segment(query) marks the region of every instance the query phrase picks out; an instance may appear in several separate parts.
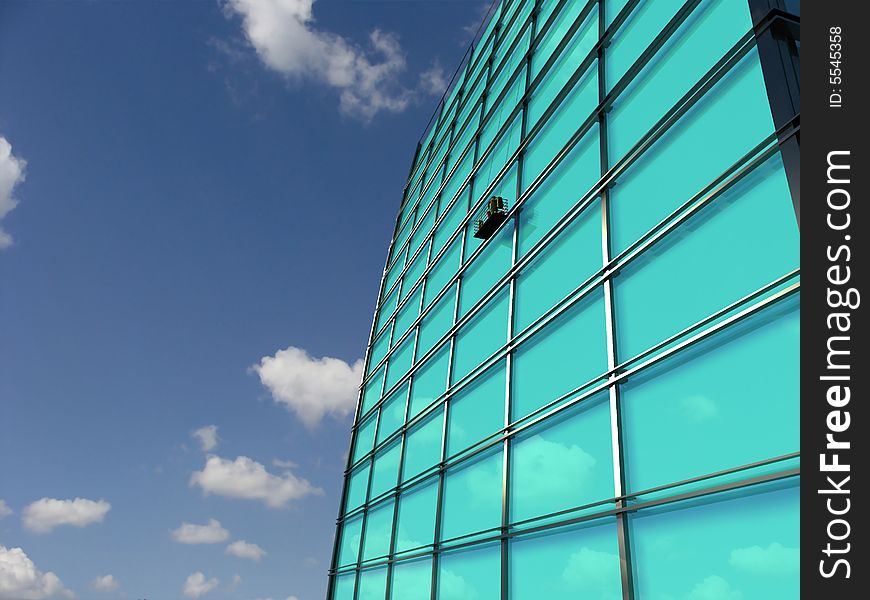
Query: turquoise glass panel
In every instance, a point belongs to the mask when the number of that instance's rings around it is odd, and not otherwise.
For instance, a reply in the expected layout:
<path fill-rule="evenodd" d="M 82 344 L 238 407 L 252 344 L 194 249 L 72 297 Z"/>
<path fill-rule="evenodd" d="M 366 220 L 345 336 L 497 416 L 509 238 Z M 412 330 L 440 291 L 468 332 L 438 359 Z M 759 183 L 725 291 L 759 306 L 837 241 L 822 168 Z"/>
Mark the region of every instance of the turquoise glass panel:
<path fill-rule="evenodd" d="M 401 448 L 399 441 L 392 443 L 386 448 L 378 452 L 375 456 L 372 476 L 370 498 L 374 498 L 396 486 L 398 478 L 398 469 L 400 460 Z"/>
<path fill-rule="evenodd" d="M 407 480 L 440 462 L 441 454 L 443 423 L 443 407 L 435 410 L 420 423 L 410 430 L 406 436 L 405 447 L 405 459 L 403 465 L 403 480 Z"/>
<path fill-rule="evenodd" d="M 372 508 L 368 508 L 363 546 L 363 561 L 384 557 L 389 553 L 392 530 L 395 501 L 391 499 Z"/>
<path fill-rule="evenodd" d="M 405 411 L 408 397 L 409 383 L 405 383 L 398 388 L 380 407 L 380 416 L 378 425 L 377 444 L 382 442 L 399 428 L 404 422 Z"/>
<path fill-rule="evenodd" d="M 382 392 L 385 367 L 382 367 L 369 381 L 366 385 L 364 393 L 361 414 L 365 414 L 380 400 Z"/>
<path fill-rule="evenodd" d="M 364 464 L 356 468 L 350 475 L 346 503 L 346 508 L 345 512 L 349 512 L 365 503 L 368 486 L 369 476 L 371 464 L 368 459 Z"/>
<path fill-rule="evenodd" d="M 427 277 L 424 298 L 424 306 L 428 306 L 450 280 L 456 272 L 459 266 L 461 238 L 457 237 L 431 270 Z"/>
<path fill-rule="evenodd" d="M 507 88 L 508 80 L 513 74 L 517 62 L 512 60 L 509 69 L 502 72 L 500 76 L 494 80 L 488 92 L 488 98 L 493 100 L 505 89 L 504 96 L 496 105 L 487 104 L 486 108 L 487 112 L 492 111 L 484 123 L 480 137 L 479 148 L 487 148 L 499 130 L 512 114 L 515 108 L 520 102 L 525 90 L 526 77 L 525 68 L 521 69 Z M 494 111 L 491 106 L 495 106 Z"/>
<path fill-rule="evenodd" d="M 621 252 L 674 210 L 712 182 L 764 139 L 774 128 L 757 52 L 753 50 L 710 91 L 621 177 L 611 193 L 611 215 L 612 247 L 614 254 Z"/>
<path fill-rule="evenodd" d="M 511 168 L 503 177 L 498 178 L 499 173 L 507 164 L 520 142 L 521 124 L 520 116 L 517 116 L 487 156 L 481 163 L 474 179 L 472 190 L 472 203 L 480 201 L 489 186 L 495 182 L 495 186 L 485 195 L 489 196 L 496 195 L 505 198 L 511 206 L 516 200 L 516 167 Z M 485 149 L 482 145 L 479 151 L 481 157 Z M 480 240 L 474 240 L 479 244 Z"/>
<path fill-rule="evenodd" d="M 625 360 L 783 275 L 799 266 L 799 234 L 788 186 L 778 153 L 692 217 L 689 222 L 646 251 L 614 279 L 619 360 Z"/>
<path fill-rule="evenodd" d="M 476 122 L 472 125 L 470 124 L 459 136 L 456 142 L 454 149 L 448 162 L 448 175 L 454 164 L 459 161 L 458 165 L 445 185 L 441 198 L 441 204 L 439 210 L 443 210 L 447 203 L 454 198 L 468 176 L 474 163 L 474 152 L 473 137 L 476 132 Z M 462 152 L 465 152 L 470 143 L 472 145 L 465 154 L 465 156 L 461 156 Z"/>
<path fill-rule="evenodd" d="M 792 302 L 778 310 L 769 311 L 670 358 L 650 372 L 631 378 L 622 388 L 622 417 L 628 490 L 637 491 L 799 451 L 799 413 L 800 317 L 797 302 Z M 662 439 L 672 440 L 663 445 Z"/>
<path fill-rule="evenodd" d="M 376 416 L 373 414 L 362 424 L 359 427 L 356 434 L 353 458 L 353 462 L 357 461 L 368 452 L 372 450 L 374 441 L 377 423 Z"/>
<path fill-rule="evenodd" d="M 397 282 L 404 269 L 404 258 L 407 252 L 407 248 L 402 250 L 402 258 L 394 263 L 392 265 L 387 272 L 384 281 L 384 287 L 385 293 L 393 291 L 393 287 Z"/>
<path fill-rule="evenodd" d="M 425 270 L 427 265 L 428 257 L 425 252 L 421 252 L 413 261 L 410 265 L 407 272 L 404 277 L 403 281 L 400 301 L 409 295 L 417 282 L 420 278 Z"/>
<path fill-rule="evenodd" d="M 511 520 L 516 522 L 614 497 L 613 469 L 609 397 L 606 391 L 583 401 L 519 435 L 511 444 L 511 476 L 510 480 Z"/>
<path fill-rule="evenodd" d="M 468 186 L 447 210 L 446 214 L 436 230 L 433 240 L 433 245 L 432 250 L 433 254 L 439 252 L 462 223 L 468 212 Z"/>
<path fill-rule="evenodd" d="M 730 0 L 715 0 L 701 3 L 681 28 L 617 99 L 608 120 L 609 140 L 609 157 L 612 163 L 617 161 L 738 41 L 744 35 L 751 30 L 752 24 L 747 4 Z M 606 63 L 608 69 L 623 67 L 609 58 Z M 646 5 L 668 4 L 668 2 L 647 2 Z M 608 83 L 612 85 L 616 80 L 609 76 Z"/>
<path fill-rule="evenodd" d="M 446 552 L 440 556 L 439 563 L 437 600 L 500 600 L 501 560 L 500 546 L 494 543 L 465 550 Z"/>
<path fill-rule="evenodd" d="M 519 215 L 519 232 L 518 251 L 520 258 L 550 231 L 555 225 L 594 185 L 600 179 L 600 161 L 598 127 L 596 124 L 574 147 L 525 202 Z M 524 183 L 529 184 L 530 180 L 524 178 Z"/>
<path fill-rule="evenodd" d="M 622 598 L 619 551 L 615 519 L 608 519 L 603 522 L 595 522 L 580 528 L 561 528 L 550 534 L 518 538 L 511 541 L 510 552 L 511 577 L 510 582 L 512 600 L 535 600 L 543 598 L 550 600 L 617 600 Z"/>
<path fill-rule="evenodd" d="M 432 229 L 437 213 L 437 204 L 427 204 L 428 210 L 425 215 L 421 220 L 416 231 L 412 235 L 409 247 L 409 255 L 412 257 L 419 247 L 423 247 L 421 254 L 425 256 L 428 254 L 424 241 Z M 433 187 L 428 194 L 433 195 L 437 189 Z M 433 198 L 429 197 L 426 202 L 431 203 Z"/>
<path fill-rule="evenodd" d="M 606 26 L 610 26 L 616 18 L 625 7 L 629 0 L 608 0 L 605 5 L 606 9 L 605 11 L 606 15 Z M 641 3 L 642 5 L 646 3 Z"/>
<path fill-rule="evenodd" d="M 408 370 L 412 363 L 416 335 L 413 331 L 403 342 L 396 347 L 389 359 L 388 363 L 387 378 L 385 390 L 389 390 Z"/>
<path fill-rule="evenodd" d="M 391 331 L 389 327 L 381 333 L 372 345 L 369 360 L 370 369 L 379 364 L 381 360 L 385 357 L 390 346 L 391 336 Z"/>
<path fill-rule="evenodd" d="M 420 297 L 422 293 L 422 286 L 418 286 L 414 292 L 410 295 L 404 305 L 399 310 L 396 317 L 393 335 L 394 340 L 398 340 L 412 325 L 419 315 L 420 309 Z"/>
<path fill-rule="evenodd" d="M 403 256 L 407 258 L 406 246 L 405 245 L 410 235 L 411 230 L 413 226 L 413 220 L 409 219 L 404 225 L 396 238 L 394 243 L 390 260 L 395 260 L 397 256 Z M 402 263 L 405 258 L 400 258 L 397 263 Z"/>
<path fill-rule="evenodd" d="M 411 419 L 428 406 L 446 390 L 449 360 L 449 345 L 445 345 L 414 373 L 408 412 L 408 418 Z"/>
<path fill-rule="evenodd" d="M 358 516 L 343 523 L 341 533 L 341 543 L 339 551 L 339 564 L 344 566 L 358 562 L 362 534 L 362 516 Z"/>
<path fill-rule="evenodd" d="M 428 557 L 423 559 L 399 562 L 394 565 L 391 592 L 391 598 L 395 600 L 429 600 L 431 596 L 432 570 L 432 558 Z"/>
<path fill-rule="evenodd" d="M 437 478 L 432 478 L 420 485 L 416 485 L 401 494 L 399 501 L 399 510 L 397 526 L 396 551 L 401 552 L 433 544 L 434 536 L 438 489 Z"/>
<path fill-rule="evenodd" d="M 365 570 L 360 573 L 360 580 L 357 600 L 384 600 L 386 596 L 387 574 L 387 567 L 372 568 L 374 569 Z"/>
<path fill-rule="evenodd" d="M 506 376 L 505 360 L 502 360 L 478 376 L 451 399 L 448 414 L 447 445 L 447 455 L 451 456 L 478 442 L 487 436 L 504 427 Z"/>
<path fill-rule="evenodd" d="M 513 244 L 513 220 L 503 225 L 497 234 L 491 238 L 481 252 L 465 270 L 462 275 L 459 316 L 463 316 L 473 305 L 481 299 L 510 268 L 512 262 Z"/>
<path fill-rule="evenodd" d="M 608 87 L 612 88 L 650 45 L 672 17 L 678 12 L 685 0 L 658 0 L 650 2 L 640 1 L 628 18 L 617 31 L 606 51 L 606 71 Z M 626 0 L 607 0 L 606 11 L 611 22 Z M 696 8 L 696 12 L 701 12 L 702 8 Z"/>
<path fill-rule="evenodd" d="M 419 332 L 420 341 L 418 351 L 418 357 L 423 357 L 447 332 L 453 324 L 456 300 L 455 287 L 453 285 L 431 309 L 421 321 Z"/>
<path fill-rule="evenodd" d="M 466 375 L 494 352 L 504 345 L 507 340 L 508 310 L 508 296 L 507 291 L 503 290 L 486 303 L 462 328 L 456 335 L 455 343 L 453 372 L 451 378 L 454 383 Z"/>
<path fill-rule="evenodd" d="M 602 267 L 601 208 L 598 199 L 585 209 L 522 270 L 516 281 L 516 293 L 514 311 L 515 332 L 521 331 L 590 277 Z M 525 226 L 534 226 L 528 221 Z"/>
<path fill-rule="evenodd" d="M 607 371 L 605 316 L 603 288 L 598 287 L 573 306 L 548 324 L 520 346 L 514 355 L 512 386 L 512 420 L 519 419 Z"/>
<path fill-rule="evenodd" d="M 501 526 L 502 482 L 502 453 L 500 444 L 495 451 L 489 451 L 447 470 L 444 479 L 441 540 L 446 540 Z"/>
<path fill-rule="evenodd" d="M 376 327 L 376 331 L 380 331 L 386 323 L 395 310 L 397 306 L 399 291 L 397 286 L 386 298 L 379 309 Z"/>
<path fill-rule="evenodd" d="M 486 75 L 477 79 L 477 81 L 472 87 L 468 88 L 468 93 L 463 106 L 460 111 L 458 123 L 463 124 L 470 119 L 470 123 L 467 125 L 477 128 L 479 101 L 486 84 Z"/>
<path fill-rule="evenodd" d="M 681 505 L 684 510 L 665 510 L 635 513 L 630 518 L 632 557 L 635 569 L 636 598 L 674 598 L 742 600 L 792 600 L 800 597 L 800 510 L 799 487 L 784 489 L 767 489 L 762 493 L 711 497 L 709 501 L 692 507 Z"/>
<path fill-rule="evenodd" d="M 355 580 L 355 573 L 351 573 L 347 574 L 343 574 L 336 577 L 333 591 L 335 600 L 354 600 Z"/>

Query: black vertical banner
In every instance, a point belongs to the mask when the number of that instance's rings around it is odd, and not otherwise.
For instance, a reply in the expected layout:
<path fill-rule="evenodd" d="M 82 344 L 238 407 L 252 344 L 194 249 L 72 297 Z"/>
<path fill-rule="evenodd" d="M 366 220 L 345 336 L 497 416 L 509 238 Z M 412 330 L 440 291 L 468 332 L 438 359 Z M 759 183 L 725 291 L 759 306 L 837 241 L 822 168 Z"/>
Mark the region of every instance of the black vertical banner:
<path fill-rule="evenodd" d="M 870 451 L 870 431 L 867 427 L 867 380 L 870 375 L 870 356 L 867 351 L 866 301 L 870 301 L 865 283 L 868 261 L 865 236 L 870 235 L 867 199 L 868 166 L 866 127 L 870 106 L 866 90 L 869 33 L 864 17 L 867 3 L 850 0 L 809 0 L 802 3 L 800 19 L 801 105 L 800 138 L 802 304 L 801 401 L 802 410 L 801 575 L 802 594 L 807 598 L 866 599 L 870 593 L 866 547 L 870 540 L 865 525 L 868 506 L 866 458 Z"/>

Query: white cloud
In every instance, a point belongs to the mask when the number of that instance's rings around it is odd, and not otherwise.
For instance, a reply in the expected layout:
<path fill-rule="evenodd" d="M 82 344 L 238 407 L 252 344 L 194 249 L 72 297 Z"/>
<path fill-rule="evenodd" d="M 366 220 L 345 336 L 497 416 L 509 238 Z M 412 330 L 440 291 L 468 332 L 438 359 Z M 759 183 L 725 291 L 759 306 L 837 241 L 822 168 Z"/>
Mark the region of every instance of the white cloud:
<path fill-rule="evenodd" d="M 195 599 L 217 588 L 220 581 L 216 578 L 207 579 L 203 573 L 198 571 L 188 576 L 183 587 L 183 593 L 187 596 Z"/>
<path fill-rule="evenodd" d="M 237 540 L 227 546 L 226 553 L 237 557 L 258 561 L 267 554 L 261 547 L 254 543 L 250 543 L 244 540 Z"/>
<path fill-rule="evenodd" d="M 363 48 L 334 33 L 314 28 L 313 0 L 225 0 L 224 4 L 226 15 L 241 17 L 243 33 L 265 66 L 281 74 L 293 82 L 313 81 L 335 89 L 340 94 L 340 109 L 342 113 L 367 121 L 381 111 L 401 112 L 422 93 L 432 93 L 432 87 L 422 80 L 416 89 L 409 89 L 399 81 L 407 66 L 405 55 L 395 34 L 375 29 L 369 35 L 368 46 Z M 439 95 L 444 91 L 443 87 L 436 91 Z"/>
<path fill-rule="evenodd" d="M 0 499 L 0 519 L 1 519 L 10 515 L 14 512 L 12 510 L 8 505 L 3 499 Z"/>
<path fill-rule="evenodd" d="M 19 204 L 13 194 L 14 188 L 25 180 L 25 173 L 26 161 L 12 154 L 12 147 L 10 143 L 4 136 L 0 135 L 0 221 Z M 13 238 L 0 227 L 0 251 L 13 243 Z"/>
<path fill-rule="evenodd" d="M 220 522 L 214 519 L 210 519 L 207 525 L 198 525 L 185 522 L 178 528 L 171 532 L 171 536 L 176 542 L 186 544 L 211 544 L 225 542 L 229 537 L 229 531 L 222 527 Z"/>
<path fill-rule="evenodd" d="M 217 432 L 218 428 L 216 425 L 209 425 L 200 428 L 192 432 L 191 435 L 193 438 L 197 439 L 202 450 L 207 452 L 213 449 L 217 446 L 219 439 Z"/>
<path fill-rule="evenodd" d="M 299 499 L 309 495 L 322 495 L 324 490 L 314 486 L 305 479 L 297 477 L 290 472 L 286 472 L 279 476 L 269 473 L 263 465 L 245 456 L 239 456 L 233 461 L 212 455 L 208 457 L 204 469 L 191 474 L 190 486 L 198 485 L 206 495 L 213 494 L 235 498 L 261 500 L 270 508 L 284 507 L 290 500 Z"/>
<path fill-rule="evenodd" d="M 91 583 L 91 586 L 94 590 L 102 592 L 111 592 L 119 589 L 119 582 L 115 579 L 113 575 L 109 574 L 96 577 Z"/>
<path fill-rule="evenodd" d="M 26 528 L 37 533 L 47 533 L 56 527 L 66 525 L 80 528 L 95 523 L 102 522 L 112 505 L 104 500 L 97 501 L 81 498 L 63 500 L 47 498 L 42 498 L 25 507 L 22 514 L 23 523 Z"/>
<path fill-rule="evenodd" d="M 52 572 L 43 572 L 37 569 L 34 563 L 21 548 L 10 548 L 0 545 L 0 600 L 40 600 L 59 597 L 74 598 L 74 594 L 70 590 L 66 589 L 60 579 Z"/>
<path fill-rule="evenodd" d="M 363 359 L 351 365 L 337 358 L 326 357 L 315 359 L 303 349 L 291 346 L 271 356 L 263 357 L 258 364 L 251 367 L 265 387 L 269 389 L 274 400 L 296 414 L 308 428 L 314 428 L 326 414 L 341 418 L 351 413 L 355 406 L 363 370 Z"/>
<path fill-rule="evenodd" d="M 785 575 L 791 573 L 798 573 L 800 564 L 800 549 L 795 547 L 787 547 L 777 542 L 773 542 L 765 548 L 757 545 L 749 547 L 736 549 L 731 552 L 729 561 L 732 566 L 752 573 L 765 574 Z"/>

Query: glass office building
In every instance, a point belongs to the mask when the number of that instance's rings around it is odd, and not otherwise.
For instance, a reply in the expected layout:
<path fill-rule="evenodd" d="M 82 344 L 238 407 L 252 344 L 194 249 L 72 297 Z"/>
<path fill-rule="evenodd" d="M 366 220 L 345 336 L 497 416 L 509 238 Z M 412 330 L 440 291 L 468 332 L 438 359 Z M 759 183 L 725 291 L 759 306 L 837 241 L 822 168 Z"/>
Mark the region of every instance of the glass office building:
<path fill-rule="evenodd" d="M 794 3 L 774 0 L 505 0 L 494 7 L 427 129 L 413 159 L 382 281 L 355 418 L 328 592 L 332 600 L 535 600 L 539 599 L 770 600 L 799 598 L 799 221 L 797 69 L 799 42 Z"/>

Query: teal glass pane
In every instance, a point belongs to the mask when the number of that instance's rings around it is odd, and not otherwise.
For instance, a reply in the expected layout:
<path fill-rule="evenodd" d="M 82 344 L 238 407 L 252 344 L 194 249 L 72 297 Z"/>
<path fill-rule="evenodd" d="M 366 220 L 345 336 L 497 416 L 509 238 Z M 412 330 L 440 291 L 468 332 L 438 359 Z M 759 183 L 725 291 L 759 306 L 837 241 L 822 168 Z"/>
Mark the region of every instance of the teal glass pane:
<path fill-rule="evenodd" d="M 556 156 L 598 104 L 597 72 L 594 63 L 590 68 L 574 86 L 563 102 L 535 137 L 528 147 L 523 164 L 523 184 L 525 189 L 541 173 L 546 165 Z M 530 122 L 533 123 L 547 108 L 543 98 L 533 97 L 529 104 Z"/>
<path fill-rule="evenodd" d="M 411 367 L 414 350 L 415 339 L 416 335 L 413 331 L 403 342 L 396 347 L 389 359 L 388 363 L 387 378 L 385 388 L 387 390 L 391 388 L 408 370 Z"/>
<path fill-rule="evenodd" d="M 603 288 L 599 287 L 588 294 L 574 306 L 548 324 L 520 346 L 514 355 L 512 386 L 512 420 L 519 419 L 607 371 L 605 315 Z"/>
<path fill-rule="evenodd" d="M 480 254 L 471 262 L 462 275 L 459 316 L 463 316 L 511 267 L 513 248 L 513 220 L 503 225 L 498 233 L 489 240 Z"/>
<path fill-rule="evenodd" d="M 398 261 L 401 271 L 401 264 L 407 257 L 407 249 L 405 245 L 407 241 L 413 226 L 413 220 L 409 219 L 402 227 L 394 242 L 390 259 L 391 261 L 395 260 L 397 256 L 403 256 L 406 258 L 400 258 Z"/>
<path fill-rule="evenodd" d="M 640 598 L 674 598 L 742 600 L 792 600 L 800 597 L 800 512 L 799 487 L 794 487 L 735 497 L 731 495 L 711 497 L 710 501 L 694 506 L 678 505 L 682 510 L 641 511 L 630 516 L 630 525 L 636 596 Z"/>
<path fill-rule="evenodd" d="M 372 477 L 370 498 L 374 498 L 396 486 L 398 479 L 398 469 L 400 460 L 401 448 L 399 441 L 392 443 L 386 448 L 378 452 L 375 456 Z"/>
<path fill-rule="evenodd" d="M 462 378 L 489 356 L 505 344 L 507 340 L 508 308 L 508 296 L 507 291 L 503 290 L 485 304 L 462 328 L 456 335 L 455 343 L 453 372 L 451 378 L 454 383 Z"/>
<path fill-rule="evenodd" d="M 533 125 L 552 102 L 592 49 L 598 39 L 598 16 L 597 7 L 593 7 L 578 30 L 573 35 L 571 40 L 550 68 L 534 92 L 533 99 L 534 110 L 529 113 L 529 122 Z M 532 57 L 532 77 L 536 78 L 575 20 L 585 7 L 586 2 L 579 1 L 566 3 L 554 26 L 550 28 Z M 577 125 L 589 114 L 578 114 Z M 594 61 L 589 68 L 596 69 Z"/>
<path fill-rule="evenodd" d="M 386 596 L 387 574 L 387 567 L 379 567 L 377 568 L 361 571 L 359 587 L 357 600 L 384 600 Z"/>
<path fill-rule="evenodd" d="M 409 253 L 413 256 L 417 249 L 422 247 L 421 255 L 428 256 L 428 247 L 424 242 L 429 233 L 431 232 L 437 212 L 437 204 L 431 205 L 426 215 L 418 227 L 417 231 L 413 235 L 409 247 Z"/>
<path fill-rule="evenodd" d="M 364 464 L 358 467 L 350 474 L 345 512 L 349 512 L 366 502 L 366 497 L 371 464 L 368 459 Z"/>
<path fill-rule="evenodd" d="M 606 25 L 608 28 L 624 8 L 628 2 L 628 0 L 608 0 L 605 5 L 606 9 Z M 641 3 L 641 5 L 645 5 L 645 3 Z"/>
<path fill-rule="evenodd" d="M 502 452 L 500 444 L 496 450 L 486 452 L 447 470 L 444 477 L 441 539 L 446 540 L 498 527 L 501 523 L 502 483 Z"/>
<path fill-rule="evenodd" d="M 453 234 L 459 227 L 468 212 L 468 186 L 447 210 L 446 214 L 434 233 L 432 252 L 437 253 L 447 242 Z"/>
<path fill-rule="evenodd" d="M 501 560 L 501 552 L 498 544 L 488 544 L 483 546 L 475 546 L 470 549 L 443 553 L 439 560 L 437 595 L 438 600 L 500 600 Z"/>
<path fill-rule="evenodd" d="M 596 124 L 574 147 L 562 161 L 530 196 L 523 206 L 519 216 L 519 232 L 518 251 L 520 257 L 526 254 L 540 239 L 544 237 L 567 212 L 574 205 L 587 193 L 600 178 L 600 163 L 598 127 Z M 532 180 L 524 178 L 524 183 L 528 184 Z"/>
<path fill-rule="evenodd" d="M 421 411 L 428 406 L 446 390 L 449 360 L 449 345 L 445 345 L 415 372 L 412 383 L 408 414 L 409 421 Z"/>
<path fill-rule="evenodd" d="M 396 309 L 399 291 L 396 286 L 382 304 L 379 310 L 376 327 L 376 331 L 380 331 L 387 322 L 389 318 Z"/>
<path fill-rule="evenodd" d="M 616 33 L 607 49 L 605 69 L 609 88 L 613 87 L 639 57 L 651 44 L 672 17 L 678 12 L 685 0 L 659 0 L 652 2 L 640 2 Z M 611 23 L 626 0 L 608 0 L 605 7 Z"/>
<path fill-rule="evenodd" d="M 659 243 L 647 250 L 614 279 L 619 360 L 627 359 L 763 286 L 799 266 L 799 233 L 790 194 L 781 159 L 777 153 Z"/>
<path fill-rule="evenodd" d="M 456 132 L 457 137 L 450 155 L 447 166 L 449 178 L 445 185 L 441 198 L 441 210 L 446 206 L 446 202 L 452 200 L 469 174 L 474 163 L 474 148 L 473 141 L 477 128 L 477 121 L 472 117 L 472 123 L 460 132 L 457 124 Z M 454 169 L 458 161 L 458 166 Z M 453 170 L 452 175 L 449 173 Z"/>
<path fill-rule="evenodd" d="M 701 3 L 681 28 L 617 99 L 608 120 L 609 140 L 609 157 L 612 163 L 617 161 L 743 36 L 752 29 L 748 4 L 729 0 L 715 0 Z M 606 62 L 608 70 L 625 68 L 624 64 L 611 59 L 609 52 Z M 682 4 L 676 0 L 665 2 L 646 2 L 647 6 Z M 617 80 L 609 75 L 608 82 L 611 86 Z M 656 6 L 655 11 L 663 10 L 664 6 Z"/>
<path fill-rule="evenodd" d="M 375 366 L 379 364 L 386 354 L 390 346 L 391 336 L 391 332 L 390 328 L 387 328 L 379 335 L 372 345 L 369 360 L 370 370 Z"/>
<path fill-rule="evenodd" d="M 600 204 L 597 199 L 580 214 L 523 269 L 517 279 L 514 312 L 514 331 L 520 332 L 586 280 L 602 267 L 601 212 Z"/>
<path fill-rule="evenodd" d="M 580 528 L 558 529 L 555 533 L 513 539 L 510 546 L 511 586 L 511 599 L 516 600 L 536 600 L 540 598 L 551 600 L 618 600 L 622 598 L 619 552 L 615 519 L 608 519 L 603 522 L 597 521 Z"/>
<path fill-rule="evenodd" d="M 395 501 L 391 499 L 373 508 L 369 508 L 366 520 L 363 548 L 363 561 L 384 557 L 389 554 Z"/>
<path fill-rule="evenodd" d="M 353 462 L 357 461 L 374 448 L 373 447 L 376 427 L 377 423 L 375 415 L 371 415 L 358 429 L 356 434 L 353 458 Z"/>
<path fill-rule="evenodd" d="M 479 148 L 485 148 L 489 146 L 496 134 L 511 115 L 517 105 L 521 100 L 525 90 L 526 76 L 525 69 L 521 69 L 518 75 L 514 77 L 512 82 L 504 93 L 504 97 L 495 105 L 487 104 L 486 111 L 493 111 L 485 121 L 480 135 Z M 519 60 L 510 61 L 509 69 L 502 72 L 502 74 L 494 80 L 488 93 L 488 99 L 495 100 L 505 87 Z M 517 60 L 521 56 L 517 55 Z M 491 110 L 494 105 L 495 109 Z"/>
<path fill-rule="evenodd" d="M 396 315 L 395 325 L 393 333 L 394 340 L 398 340 L 412 325 L 419 315 L 420 309 L 420 297 L 422 293 L 422 286 L 418 286 L 414 292 L 408 298 L 408 299 Z"/>
<path fill-rule="evenodd" d="M 341 543 L 339 551 L 339 565 L 349 565 L 357 562 L 359 557 L 362 527 L 362 516 L 358 516 L 343 523 L 341 531 Z"/>
<path fill-rule="evenodd" d="M 382 367 L 369 381 L 366 385 L 364 393 L 361 414 L 365 414 L 380 400 L 382 392 L 385 367 Z"/>
<path fill-rule="evenodd" d="M 450 280 L 458 269 L 459 265 L 461 238 L 457 237 L 431 270 L 427 278 L 424 299 L 424 306 L 428 306 L 432 301 Z"/>
<path fill-rule="evenodd" d="M 399 562 L 394 565 L 391 592 L 391 598 L 397 600 L 429 600 L 431 596 L 432 570 L 432 558 L 428 557 L 423 559 Z"/>
<path fill-rule="evenodd" d="M 437 477 L 421 485 L 416 485 L 401 494 L 399 501 L 399 509 L 396 540 L 396 552 L 402 552 L 433 544 L 434 538 L 435 521 L 437 505 Z"/>
<path fill-rule="evenodd" d="M 518 55 L 522 56 L 524 51 L 528 46 L 528 36 L 530 28 L 529 17 L 535 2 L 510 2 L 507 7 L 503 20 L 504 25 L 509 27 L 506 31 L 502 28 L 502 33 L 495 46 L 495 60 L 493 64 L 498 65 L 509 53 L 512 58 Z M 514 43 L 519 38 L 518 43 Z"/>
<path fill-rule="evenodd" d="M 403 279 L 401 297 L 400 301 L 409 295 L 413 288 L 413 287 L 422 275 L 427 265 L 428 257 L 425 252 L 421 252 L 413 261 Z"/>
<path fill-rule="evenodd" d="M 753 50 L 708 93 L 622 176 L 610 195 L 612 243 L 614 253 L 621 252 L 674 210 L 704 188 L 775 130 L 757 51 Z"/>
<path fill-rule="evenodd" d="M 355 573 L 349 573 L 336 576 L 333 590 L 335 600 L 354 600 L 355 580 Z"/>
<path fill-rule="evenodd" d="M 408 395 L 409 383 L 405 383 L 398 388 L 380 407 L 380 414 L 378 426 L 377 441 L 378 445 L 403 425 Z"/>
<path fill-rule="evenodd" d="M 605 392 L 583 401 L 519 435 L 510 445 L 511 459 L 511 521 L 516 522 L 612 498 L 614 491 L 609 395 Z"/>
<path fill-rule="evenodd" d="M 451 456 L 478 442 L 487 436 L 504 427 L 506 376 L 505 362 L 503 359 L 478 376 L 451 399 L 448 415 L 447 446 L 447 455 Z"/>
<path fill-rule="evenodd" d="M 419 340 L 418 357 L 424 356 L 447 332 L 453 326 L 456 299 L 455 286 L 450 288 L 425 316 L 421 322 L 419 332 Z"/>
<path fill-rule="evenodd" d="M 472 202 L 478 202 L 492 183 L 497 182 L 487 196 L 497 195 L 507 199 L 511 206 L 516 200 L 516 168 L 514 167 L 497 181 L 498 175 L 507 164 L 520 142 L 521 120 L 519 114 L 513 122 L 481 164 L 474 179 L 472 190 Z M 479 152 L 481 157 L 485 148 L 481 144 Z M 481 241 L 475 239 L 476 245 Z"/>
<path fill-rule="evenodd" d="M 477 126 L 479 101 L 486 84 L 486 77 L 485 76 L 478 78 L 477 82 L 472 87 L 468 88 L 467 98 L 464 100 L 464 104 L 460 111 L 459 115 L 458 124 L 465 124 L 470 118 L 471 122 L 468 125 L 476 128 Z"/>
<path fill-rule="evenodd" d="M 443 423 L 443 409 L 440 407 L 407 433 L 405 444 L 405 458 L 403 466 L 403 481 L 415 476 L 440 462 L 441 454 Z"/>
<path fill-rule="evenodd" d="M 622 421 L 628 489 L 636 491 L 711 473 L 799 451 L 800 409 L 799 367 L 800 363 L 800 322 L 799 305 L 797 299 L 774 311 L 768 311 L 668 359 L 648 373 L 641 373 L 622 386 Z M 740 477 L 755 475 L 744 472 Z"/>

